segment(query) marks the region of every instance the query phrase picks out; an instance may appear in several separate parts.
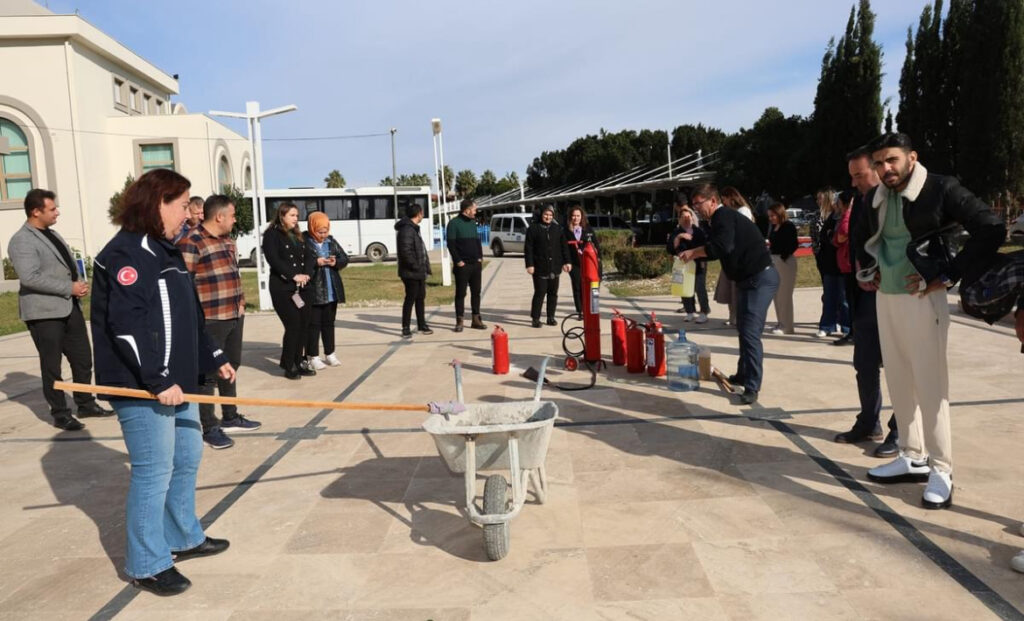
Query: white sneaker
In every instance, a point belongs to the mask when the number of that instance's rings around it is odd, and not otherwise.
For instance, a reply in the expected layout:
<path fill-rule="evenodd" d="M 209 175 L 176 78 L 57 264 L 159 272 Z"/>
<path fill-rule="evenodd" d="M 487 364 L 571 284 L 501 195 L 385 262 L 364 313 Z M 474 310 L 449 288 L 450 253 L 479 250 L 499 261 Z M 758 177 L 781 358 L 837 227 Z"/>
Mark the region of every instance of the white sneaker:
<path fill-rule="evenodd" d="M 693 313 L 686 313 L 683 318 L 682 318 L 684 322 L 688 322 L 693 321 L 695 317 Z"/>
<path fill-rule="evenodd" d="M 336 356 L 336 354 L 332 352 L 331 354 L 327 355 L 325 360 L 327 365 L 332 367 L 341 366 L 341 362 Z"/>
<path fill-rule="evenodd" d="M 1019 530 L 1021 535 L 1024 536 L 1024 523 L 1022 523 Z"/>
<path fill-rule="evenodd" d="M 1024 551 L 1020 551 L 1010 560 L 1010 567 L 1015 571 L 1020 573 L 1024 573 Z"/>
<path fill-rule="evenodd" d="M 953 489 L 951 473 L 944 472 L 933 469 L 929 476 L 927 485 L 922 497 L 922 504 L 927 509 L 943 509 L 951 506 Z"/>
<path fill-rule="evenodd" d="M 828 333 L 826 331 L 822 330 L 819 329 L 816 333 L 816 337 L 819 338 L 826 338 L 828 337 Z"/>
<path fill-rule="evenodd" d="M 323 361 L 319 356 L 309 356 L 308 359 L 309 366 L 314 370 L 317 371 L 325 369 L 327 365 Z"/>
<path fill-rule="evenodd" d="M 916 462 L 901 454 L 891 462 L 868 470 L 867 475 L 869 479 L 875 482 L 886 484 L 905 482 L 924 482 L 929 480 L 930 469 L 926 459 Z"/>
<path fill-rule="evenodd" d="M 707 314 L 703 313 L 699 313 L 696 318 L 695 323 L 700 324 L 706 323 L 708 320 Z"/>
<path fill-rule="evenodd" d="M 780 328 L 776 327 L 777 328 L 774 328 L 769 332 L 773 335 L 785 335 L 784 331 Z"/>

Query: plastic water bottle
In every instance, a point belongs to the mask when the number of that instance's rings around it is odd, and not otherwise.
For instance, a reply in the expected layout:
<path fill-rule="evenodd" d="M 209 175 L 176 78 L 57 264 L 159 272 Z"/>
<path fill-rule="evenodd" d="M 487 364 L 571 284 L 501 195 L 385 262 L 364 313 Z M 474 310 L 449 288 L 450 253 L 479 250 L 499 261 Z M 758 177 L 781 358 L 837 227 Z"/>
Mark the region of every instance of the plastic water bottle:
<path fill-rule="evenodd" d="M 696 344 L 686 339 L 685 330 L 679 330 L 677 341 L 668 343 L 666 353 L 668 384 L 671 391 L 690 391 L 699 389 L 699 374 L 698 363 L 699 349 Z"/>

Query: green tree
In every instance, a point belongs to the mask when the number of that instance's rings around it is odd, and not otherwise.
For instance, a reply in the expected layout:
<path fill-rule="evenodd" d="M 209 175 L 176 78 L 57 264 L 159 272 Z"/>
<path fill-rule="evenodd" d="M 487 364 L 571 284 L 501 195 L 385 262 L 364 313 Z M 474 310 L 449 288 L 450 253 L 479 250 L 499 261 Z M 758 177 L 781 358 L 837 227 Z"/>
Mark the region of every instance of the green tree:
<path fill-rule="evenodd" d="M 498 193 L 497 190 L 498 180 L 495 174 L 491 169 L 486 169 L 480 176 L 476 189 L 477 196 L 492 196 Z"/>
<path fill-rule="evenodd" d="M 134 182 L 135 178 L 130 174 L 128 174 L 122 188 L 113 194 L 110 198 L 108 208 L 108 216 L 112 224 L 123 209 L 122 201 L 124 193 Z"/>
<path fill-rule="evenodd" d="M 508 173 L 496 183 L 495 194 L 502 194 L 519 188 L 520 184 L 520 180 L 518 174 L 513 171 Z"/>
<path fill-rule="evenodd" d="M 236 237 L 247 234 L 253 230 L 254 226 L 254 216 L 251 198 L 246 197 L 241 189 L 237 186 L 233 184 L 224 190 L 224 194 L 229 197 L 231 201 L 235 206 L 236 224 L 231 236 Z"/>
<path fill-rule="evenodd" d="M 457 174 L 455 178 L 455 193 L 461 198 L 473 197 L 478 183 L 475 173 L 468 169 L 464 169 Z"/>
<path fill-rule="evenodd" d="M 733 185 L 740 189 L 749 199 L 763 191 L 780 198 L 792 199 L 807 193 L 809 186 L 804 167 L 795 156 L 807 140 L 807 136 L 811 129 L 807 121 L 798 115 L 787 117 L 777 108 L 769 107 L 749 130 L 741 128 L 739 132 L 728 137 L 723 143 L 717 179 L 720 186 Z"/>
<path fill-rule="evenodd" d="M 455 184 L 455 175 L 453 169 L 447 164 L 443 166 L 442 177 L 446 193 L 451 194 L 455 194 L 454 182 Z"/>
<path fill-rule="evenodd" d="M 701 151 L 703 155 L 708 155 L 721 149 L 727 135 L 721 130 L 716 128 L 706 127 L 700 123 L 696 125 L 686 124 L 676 127 L 672 132 L 671 146 L 673 158 L 680 158 Z"/>
<path fill-rule="evenodd" d="M 345 179 L 338 169 L 333 169 L 324 179 L 324 183 L 327 188 L 343 188 L 347 185 Z"/>
<path fill-rule="evenodd" d="M 414 173 L 412 174 L 402 174 L 398 176 L 398 186 L 427 186 L 431 185 L 431 177 L 426 173 Z M 388 176 L 379 181 L 379 185 L 384 186 L 392 186 L 391 176 Z"/>
<path fill-rule="evenodd" d="M 936 0 L 934 11 L 931 5 L 926 5 L 922 11 L 915 36 L 909 28 L 906 45 L 907 55 L 901 72 L 900 85 L 900 106 L 896 119 L 900 130 L 913 138 L 916 149 L 924 161 L 928 162 L 929 169 L 946 174 L 953 173 L 953 156 L 954 142 L 952 138 L 953 124 L 946 98 L 949 81 L 958 79 L 945 70 L 946 59 L 943 47 L 942 0 Z M 944 101 L 944 106 L 935 104 Z"/>

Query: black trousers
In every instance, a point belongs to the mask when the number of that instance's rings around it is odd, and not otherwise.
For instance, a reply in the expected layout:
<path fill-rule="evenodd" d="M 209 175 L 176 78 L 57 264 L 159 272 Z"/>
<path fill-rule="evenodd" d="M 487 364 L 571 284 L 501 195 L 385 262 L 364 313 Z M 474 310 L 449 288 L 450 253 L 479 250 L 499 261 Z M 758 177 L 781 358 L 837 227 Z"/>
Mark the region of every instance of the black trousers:
<path fill-rule="evenodd" d="M 243 339 L 244 315 L 236 319 L 228 320 L 207 320 L 205 324 L 206 330 L 212 340 L 220 346 L 232 367 L 237 370 L 240 365 Z M 202 394 L 213 395 L 215 387 L 220 396 L 231 397 L 237 396 L 236 383 L 220 378 L 214 370 L 205 375 L 205 383 L 199 388 Z M 199 404 L 199 413 L 204 435 L 212 428 L 220 425 L 215 413 L 213 404 Z M 221 408 L 222 417 L 227 421 L 238 417 L 237 406 L 230 404 L 223 404 Z"/>
<path fill-rule="evenodd" d="M 325 355 L 333 354 L 335 350 L 335 325 L 338 302 L 332 302 L 327 304 L 311 306 L 311 320 L 306 341 L 306 356 L 319 356 L 318 340 L 322 340 Z"/>
<path fill-rule="evenodd" d="M 405 290 L 405 295 L 402 308 L 402 328 L 407 330 L 410 326 L 411 316 L 413 307 L 415 307 L 417 327 L 422 328 L 426 327 L 425 312 L 425 295 L 426 291 L 425 280 L 411 279 L 407 279 L 403 278 L 402 280 Z"/>
<path fill-rule="evenodd" d="M 473 315 L 480 315 L 481 284 L 482 262 L 476 261 L 468 262 L 462 267 L 454 266 L 453 271 L 455 282 L 455 311 L 457 319 L 464 317 L 464 301 L 467 285 L 470 291 L 471 303 L 471 311 Z"/>
<path fill-rule="evenodd" d="M 39 356 L 44 396 L 50 408 L 51 415 L 55 418 L 71 415 L 64 392 L 55 390 L 53 386 L 54 381 L 62 381 L 61 372 L 62 356 L 67 356 L 70 365 L 74 382 L 88 384 L 92 382 L 92 353 L 83 315 L 76 299 L 73 303 L 72 312 L 66 318 L 35 320 L 26 322 Z M 98 406 L 92 394 L 75 392 L 73 397 L 78 409 L 90 409 Z"/>
<path fill-rule="evenodd" d="M 855 369 L 860 405 L 860 409 L 854 426 L 855 430 L 870 433 L 879 424 L 882 399 L 880 376 L 882 361 L 877 320 L 875 293 L 864 291 L 855 285 L 850 299 L 852 320 L 851 327 L 854 345 L 853 364 Z M 896 419 L 894 413 L 888 421 L 889 435 L 898 438 Z"/>
<path fill-rule="evenodd" d="M 281 321 L 284 328 L 280 366 L 287 370 L 296 368 L 304 357 L 304 347 L 306 343 L 306 333 L 309 328 L 311 317 L 311 305 L 307 302 L 303 308 L 298 308 L 292 300 L 293 292 L 284 286 L 275 287 L 272 280 L 270 290 L 273 308 Z"/>
<path fill-rule="evenodd" d="M 556 312 L 558 288 L 560 279 L 558 274 L 552 277 L 545 278 L 535 273 L 533 276 L 533 284 L 534 290 L 531 307 L 531 318 L 535 320 L 539 320 L 545 296 L 547 300 L 547 315 L 549 319 L 554 319 Z"/>
<path fill-rule="evenodd" d="M 574 264 L 569 274 L 575 310 L 577 314 L 582 313 L 582 296 L 581 271 L 579 265 Z"/>

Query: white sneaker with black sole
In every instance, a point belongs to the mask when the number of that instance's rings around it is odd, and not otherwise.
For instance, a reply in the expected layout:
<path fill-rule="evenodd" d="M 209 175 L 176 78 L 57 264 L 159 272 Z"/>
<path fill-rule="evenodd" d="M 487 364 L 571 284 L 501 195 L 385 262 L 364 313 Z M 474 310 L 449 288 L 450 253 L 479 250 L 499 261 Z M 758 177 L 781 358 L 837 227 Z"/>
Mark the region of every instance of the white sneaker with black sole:
<path fill-rule="evenodd" d="M 307 358 L 309 367 L 315 371 L 319 371 L 328 367 L 323 360 L 318 356 L 311 356 Z"/>
<path fill-rule="evenodd" d="M 1010 564 L 1011 569 L 1015 571 L 1020 573 L 1024 573 L 1024 551 L 1020 551 L 1011 559 Z"/>
<path fill-rule="evenodd" d="M 944 509 L 949 507 L 952 503 L 953 486 L 951 473 L 944 472 L 933 469 L 928 478 L 928 482 L 922 497 L 922 505 L 927 509 Z"/>
<path fill-rule="evenodd" d="M 891 462 L 868 470 L 867 475 L 870 480 L 879 483 L 887 484 L 907 482 L 924 482 L 928 480 L 931 471 L 925 458 L 917 462 L 908 457 L 901 455 Z"/>

